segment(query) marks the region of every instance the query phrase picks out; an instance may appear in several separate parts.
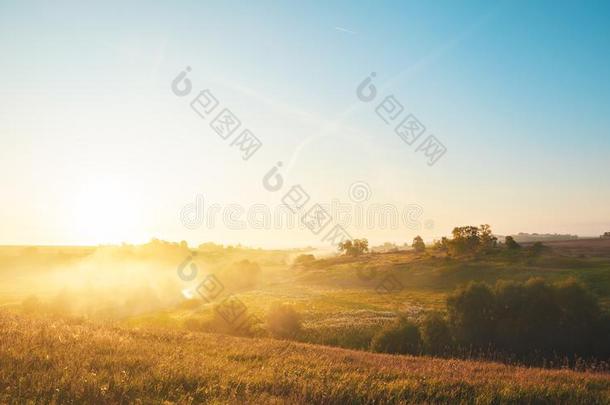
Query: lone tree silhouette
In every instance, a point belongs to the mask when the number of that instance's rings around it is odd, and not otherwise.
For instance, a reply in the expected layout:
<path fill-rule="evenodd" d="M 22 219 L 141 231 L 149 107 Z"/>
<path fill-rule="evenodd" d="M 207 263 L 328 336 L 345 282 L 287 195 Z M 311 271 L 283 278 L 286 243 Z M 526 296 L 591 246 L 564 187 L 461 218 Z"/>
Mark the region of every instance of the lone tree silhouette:
<path fill-rule="evenodd" d="M 426 247 L 424 242 L 421 236 L 417 235 L 413 240 L 412 246 L 415 250 L 417 252 L 421 252 L 425 251 Z"/>

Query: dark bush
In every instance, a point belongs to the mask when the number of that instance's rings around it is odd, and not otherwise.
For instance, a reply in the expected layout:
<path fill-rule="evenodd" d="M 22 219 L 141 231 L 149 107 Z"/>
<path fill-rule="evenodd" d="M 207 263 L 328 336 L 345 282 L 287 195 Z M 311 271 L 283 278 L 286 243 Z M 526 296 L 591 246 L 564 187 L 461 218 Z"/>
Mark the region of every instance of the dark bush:
<path fill-rule="evenodd" d="M 584 286 L 573 279 L 571 279 L 556 285 L 556 300 L 559 306 L 560 318 L 559 332 L 556 337 L 557 348 L 562 352 L 573 350 L 584 355 L 594 354 L 593 347 L 596 333 L 603 334 L 603 330 L 598 330 L 600 326 L 601 312 L 599 305 L 596 299 Z M 610 344 L 608 339 L 607 344 Z"/>
<path fill-rule="evenodd" d="M 594 352 L 594 356 L 599 359 L 610 359 L 610 344 L 607 342 L 610 342 L 610 313 L 604 312 L 600 316 L 595 325 L 595 331 L 592 348 Z"/>
<path fill-rule="evenodd" d="M 273 305 L 269 311 L 267 318 L 267 329 L 271 335 L 277 338 L 288 339 L 294 339 L 298 337 L 301 332 L 302 326 L 300 315 L 290 306 L 283 304 Z"/>
<path fill-rule="evenodd" d="M 260 325 L 256 323 L 257 317 L 252 317 L 250 313 L 246 310 L 235 318 L 226 304 L 221 303 L 214 306 L 211 318 L 200 320 L 196 319 L 192 320 L 187 319 L 184 323 L 185 328 L 192 330 L 199 330 L 207 332 L 227 334 L 237 336 L 260 336 L 265 334 Z"/>
<path fill-rule="evenodd" d="M 511 236 L 506 236 L 505 239 L 505 245 L 507 249 L 512 250 L 518 249 L 521 248 L 521 245 L 517 243 L 513 237 Z"/>
<path fill-rule="evenodd" d="M 470 282 L 466 287 L 458 289 L 448 297 L 447 302 L 449 321 L 451 325 L 458 343 L 465 345 L 472 345 L 476 347 L 483 347 L 488 345 L 493 339 L 495 325 L 494 322 L 494 309 L 495 303 L 493 291 L 487 284 Z"/>
<path fill-rule="evenodd" d="M 608 342 L 610 338 L 610 317 L 601 311 L 598 301 L 583 285 L 571 279 L 557 284 L 549 284 L 538 278 L 533 278 L 524 283 L 499 281 L 493 290 L 485 284 L 470 283 L 467 287 L 457 290 L 447 301 L 450 325 L 455 338 L 462 348 L 473 348 L 483 350 L 491 349 L 520 358 L 554 358 L 564 356 L 571 359 L 580 357 L 607 360 L 609 355 Z"/>
<path fill-rule="evenodd" d="M 453 346 L 453 340 L 447 320 L 438 312 L 431 312 L 426 315 L 421 324 L 420 329 L 421 338 L 422 342 L 422 346 L 424 353 L 434 355 L 441 355 L 449 353 Z"/>
<path fill-rule="evenodd" d="M 395 322 L 387 326 L 378 332 L 373 338 L 371 342 L 371 351 L 398 354 L 419 354 L 421 351 L 421 338 L 419 329 L 416 324 L 404 318 L 400 318 Z"/>
<path fill-rule="evenodd" d="M 548 249 L 549 248 L 541 243 L 543 242 L 536 242 L 531 246 L 529 247 L 528 251 L 531 256 L 538 256 Z"/>
<path fill-rule="evenodd" d="M 495 318 L 496 324 L 495 332 L 496 342 L 498 346 L 505 349 L 511 347 L 514 351 L 521 352 L 527 350 L 529 343 L 523 341 L 522 337 L 527 331 L 527 326 L 523 319 L 523 315 L 528 309 L 526 297 L 526 292 L 523 283 L 501 281 L 496 284 L 495 291 L 495 308 L 496 314 Z"/>
<path fill-rule="evenodd" d="M 312 263 L 316 260 L 314 255 L 312 254 L 302 254 L 298 256 L 297 256 L 292 264 L 297 265 L 301 265 L 306 266 Z"/>

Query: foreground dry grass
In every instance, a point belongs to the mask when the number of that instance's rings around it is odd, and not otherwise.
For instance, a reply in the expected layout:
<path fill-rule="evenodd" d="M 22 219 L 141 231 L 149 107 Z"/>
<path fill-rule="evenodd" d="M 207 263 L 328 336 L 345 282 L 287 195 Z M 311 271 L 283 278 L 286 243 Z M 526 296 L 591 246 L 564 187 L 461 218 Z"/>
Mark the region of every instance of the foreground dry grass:
<path fill-rule="evenodd" d="M 610 375 L 558 370 L 529 369 L 490 363 L 383 355 L 271 340 L 238 338 L 219 335 L 174 333 L 165 331 L 136 330 L 74 321 L 32 318 L 5 312 L 0 314 L 0 403 L 109 403 L 160 403 L 166 400 L 177 403 L 315 403 L 326 404 L 439 403 L 610 403 Z"/>

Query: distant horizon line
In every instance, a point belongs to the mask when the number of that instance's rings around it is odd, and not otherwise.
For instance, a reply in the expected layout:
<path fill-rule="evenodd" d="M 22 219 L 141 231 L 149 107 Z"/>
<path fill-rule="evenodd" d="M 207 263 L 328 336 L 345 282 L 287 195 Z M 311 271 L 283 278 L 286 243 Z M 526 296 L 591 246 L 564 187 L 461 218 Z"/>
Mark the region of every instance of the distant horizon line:
<path fill-rule="evenodd" d="M 225 243 L 209 241 L 199 243 L 193 246 L 185 240 L 175 241 L 153 237 L 146 242 L 141 243 L 121 242 L 115 243 L 81 244 L 77 243 L 73 244 L 67 244 L 63 243 L 57 244 L 0 244 L 0 249 L 5 248 L 25 248 L 29 247 L 52 248 L 88 248 L 111 247 L 132 246 L 144 246 L 155 240 L 178 245 L 185 241 L 189 249 L 196 248 L 202 245 L 209 244 L 213 244 L 223 248 L 234 247 L 238 247 L 248 249 L 275 250 L 302 250 L 306 249 L 325 250 L 334 250 L 327 245 L 283 246 L 273 246 L 251 245 L 240 242 L 236 243 Z M 501 236 L 516 236 L 520 234 L 534 236 L 554 235 L 561 236 L 576 236 L 578 239 L 561 239 L 549 240 L 549 242 L 556 242 L 574 240 L 594 240 L 603 239 L 601 235 L 588 235 L 568 234 L 546 233 L 527 233 L 521 232 L 506 235 L 492 234 L 496 237 Z M 398 246 L 410 243 L 407 242 L 385 241 L 370 247 L 382 246 L 386 243 L 394 244 Z M 425 240 L 426 244 L 430 244 L 440 239 L 433 239 L 431 240 Z"/>

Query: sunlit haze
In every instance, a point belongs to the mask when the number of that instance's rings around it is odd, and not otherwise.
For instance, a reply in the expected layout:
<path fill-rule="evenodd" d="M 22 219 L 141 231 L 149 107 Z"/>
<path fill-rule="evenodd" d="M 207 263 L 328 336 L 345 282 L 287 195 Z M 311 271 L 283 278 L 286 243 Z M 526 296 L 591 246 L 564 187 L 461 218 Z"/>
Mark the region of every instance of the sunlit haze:
<path fill-rule="evenodd" d="M 251 3 L 213 2 L 147 3 L 104 2 L 93 6 L 80 2 L 3 2 L 0 6 L 0 198 L 0 244 L 77 245 L 147 241 L 154 237 L 197 244 L 209 241 L 267 247 L 322 245 L 321 238 L 302 226 L 291 227 L 273 219 L 288 187 L 299 183 L 311 197 L 310 204 L 350 203 L 351 220 L 346 229 L 354 237 L 366 236 L 373 243 L 410 241 L 417 233 L 429 241 L 448 234 L 455 225 L 490 223 L 499 235 L 521 232 L 564 233 L 596 236 L 610 228 L 610 81 L 610 27 L 606 5 L 553 2 L 467 2 L 396 2 L 380 7 L 375 2 Z M 447 148 L 447 152 L 434 164 L 399 137 L 375 111 L 380 102 L 391 94 L 405 107 L 401 117 L 412 114 Z M 191 101 L 206 88 L 220 101 L 218 109 L 229 108 L 264 145 L 246 161 L 231 139 L 223 140 L 210 126 L 213 117 L 201 118 L 190 106 Z M 204 222 L 189 229 L 180 218 L 184 207 L 197 201 L 203 195 L 205 213 L 214 204 L 220 207 L 214 223 Z M 392 205 L 401 216 L 396 224 L 366 223 L 367 210 Z M 266 190 L 261 179 L 280 161 L 285 186 L 279 193 Z M 374 103 L 361 102 L 355 90 L 373 72 L 378 95 Z M 171 83 L 188 65 L 192 91 L 186 98 L 174 94 Z M 354 183 L 364 186 L 364 200 L 356 204 L 349 190 Z M 363 211 L 362 226 L 355 224 L 357 204 Z"/>

